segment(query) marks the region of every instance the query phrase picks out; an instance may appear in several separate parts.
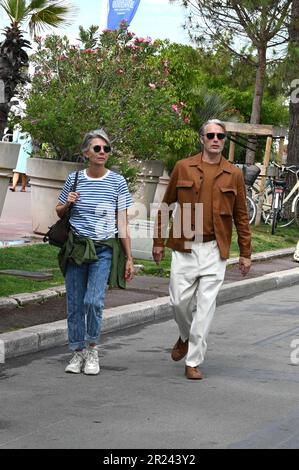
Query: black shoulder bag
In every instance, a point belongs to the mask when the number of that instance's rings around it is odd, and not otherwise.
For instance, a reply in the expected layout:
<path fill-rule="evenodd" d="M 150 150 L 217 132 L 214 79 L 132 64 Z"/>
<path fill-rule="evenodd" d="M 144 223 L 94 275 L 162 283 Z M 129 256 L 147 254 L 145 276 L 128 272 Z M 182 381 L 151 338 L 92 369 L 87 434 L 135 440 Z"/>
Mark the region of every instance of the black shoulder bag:
<path fill-rule="evenodd" d="M 73 203 L 71 204 L 63 216 L 54 224 L 50 227 L 48 232 L 45 235 L 43 239 L 44 242 L 49 242 L 50 245 L 53 245 L 61 248 L 64 244 L 68 237 L 70 229 L 70 225 L 69 218 L 70 220 L 71 211 Z M 78 176 L 78 172 L 77 170 L 75 178 L 73 185 L 71 189 L 71 193 L 76 191 Z"/>

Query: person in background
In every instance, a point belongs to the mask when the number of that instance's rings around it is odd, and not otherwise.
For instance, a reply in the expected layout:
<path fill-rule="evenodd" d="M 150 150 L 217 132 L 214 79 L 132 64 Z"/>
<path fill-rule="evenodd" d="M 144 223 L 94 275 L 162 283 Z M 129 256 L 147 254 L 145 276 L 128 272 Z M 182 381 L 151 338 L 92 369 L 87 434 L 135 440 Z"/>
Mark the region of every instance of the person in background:
<path fill-rule="evenodd" d="M 13 174 L 12 185 L 9 189 L 13 192 L 15 192 L 20 176 L 21 174 L 21 187 L 20 191 L 25 193 L 28 179 L 27 174 L 27 160 L 32 152 L 32 141 L 30 136 L 28 133 L 22 132 L 21 128 L 17 127 L 13 133 L 13 137 L 12 142 L 16 143 L 21 145 L 19 154 L 16 168 L 13 170 Z"/>
<path fill-rule="evenodd" d="M 173 203 L 177 204 L 167 246 L 173 250 L 172 255 L 170 282 L 170 299 L 174 309 L 175 317 L 179 330 L 179 338 L 172 350 L 171 356 L 174 361 L 179 361 L 186 356 L 185 373 L 187 379 L 198 380 L 204 378 L 198 367 L 203 363 L 207 347 L 207 339 L 216 306 L 216 298 L 223 282 L 228 258 L 232 234 L 232 222 L 234 221 L 238 235 L 238 241 L 240 253 L 239 268 L 243 276 L 248 273 L 251 263 L 251 235 L 248 220 L 244 180 L 241 170 L 228 162 L 222 155 L 226 136 L 225 124 L 218 120 L 210 120 L 203 125 L 200 131 L 200 141 L 203 147 L 202 153 L 179 161 L 174 168 L 157 219 L 153 249 L 153 258 L 158 265 L 164 256 L 164 247 L 166 236 L 165 228 L 172 213 L 169 209 Z M 202 225 L 196 228 L 196 215 L 202 209 Z M 186 228 L 194 234 L 186 235 Z M 179 234 L 175 236 L 175 231 L 180 226 Z"/>
<path fill-rule="evenodd" d="M 71 227 L 69 238 L 59 254 L 60 266 L 65 275 L 67 306 L 67 316 L 69 347 L 74 353 L 64 372 L 77 374 L 82 371 L 88 375 L 98 375 L 100 367 L 97 347 L 101 330 L 103 308 L 107 283 L 114 287 L 111 277 L 117 279 L 118 287 L 124 287 L 123 281 L 130 281 L 133 276 L 134 268 L 129 234 L 127 224 L 127 209 L 133 203 L 124 177 L 106 168 L 106 164 L 111 150 L 110 140 L 103 128 L 86 133 L 82 145 L 82 153 L 88 160 L 88 169 L 79 171 L 76 190 L 72 191 L 73 184 L 75 180 L 75 172 L 69 175 L 59 198 L 59 202 L 56 208 L 57 214 L 61 218 L 72 204 L 70 221 Z"/>

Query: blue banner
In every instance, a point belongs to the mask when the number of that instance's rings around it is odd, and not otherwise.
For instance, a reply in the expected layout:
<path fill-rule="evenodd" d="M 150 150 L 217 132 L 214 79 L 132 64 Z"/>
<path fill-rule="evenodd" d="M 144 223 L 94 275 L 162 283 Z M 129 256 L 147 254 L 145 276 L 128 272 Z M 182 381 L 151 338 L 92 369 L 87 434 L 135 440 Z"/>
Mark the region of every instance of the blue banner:
<path fill-rule="evenodd" d="M 141 0 L 108 0 L 107 29 L 114 30 L 119 28 L 121 21 L 125 20 L 128 26 L 129 26 L 135 14 Z"/>

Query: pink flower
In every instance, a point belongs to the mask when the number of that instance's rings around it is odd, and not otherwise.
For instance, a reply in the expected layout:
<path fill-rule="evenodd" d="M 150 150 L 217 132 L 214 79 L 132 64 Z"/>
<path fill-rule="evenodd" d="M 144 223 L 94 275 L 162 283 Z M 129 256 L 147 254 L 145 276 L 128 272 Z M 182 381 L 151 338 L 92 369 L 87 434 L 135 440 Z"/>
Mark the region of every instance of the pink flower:
<path fill-rule="evenodd" d="M 184 120 L 185 123 L 188 124 L 190 123 L 190 118 L 189 117 L 185 117 Z"/>
<path fill-rule="evenodd" d="M 135 40 L 135 44 L 150 44 L 152 41 L 153 40 L 149 37 L 145 37 L 147 38 L 140 37 L 142 38 L 136 38 Z"/>
<path fill-rule="evenodd" d="M 157 86 L 153 83 L 149 83 L 149 87 L 152 89 L 155 89 L 156 87 Z"/>
<path fill-rule="evenodd" d="M 139 50 L 140 48 L 140 47 L 134 44 L 131 44 L 127 45 L 128 48 L 134 50 Z"/>
<path fill-rule="evenodd" d="M 171 107 L 174 112 L 177 113 L 178 113 L 178 106 L 175 104 L 174 103 Z"/>
<path fill-rule="evenodd" d="M 117 74 L 122 75 L 124 72 L 124 70 L 122 69 L 118 69 L 117 72 Z"/>

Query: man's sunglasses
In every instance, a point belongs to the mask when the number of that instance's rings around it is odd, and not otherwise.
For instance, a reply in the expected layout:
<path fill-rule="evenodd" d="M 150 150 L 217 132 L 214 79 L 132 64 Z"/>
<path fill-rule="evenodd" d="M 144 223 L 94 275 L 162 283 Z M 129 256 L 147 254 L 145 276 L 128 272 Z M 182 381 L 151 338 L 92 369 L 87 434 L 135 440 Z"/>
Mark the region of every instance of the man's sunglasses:
<path fill-rule="evenodd" d="M 215 137 L 216 134 L 218 140 L 222 140 L 225 139 L 226 135 L 225 133 L 206 133 L 208 134 L 203 134 L 208 138 L 206 139 L 213 140 Z"/>
<path fill-rule="evenodd" d="M 102 148 L 105 153 L 109 153 L 111 151 L 111 147 L 108 145 L 100 146 L 102 145 L 95 145 L 92 149 L 95 153 L 99 153 L 101 150 Z"/>

